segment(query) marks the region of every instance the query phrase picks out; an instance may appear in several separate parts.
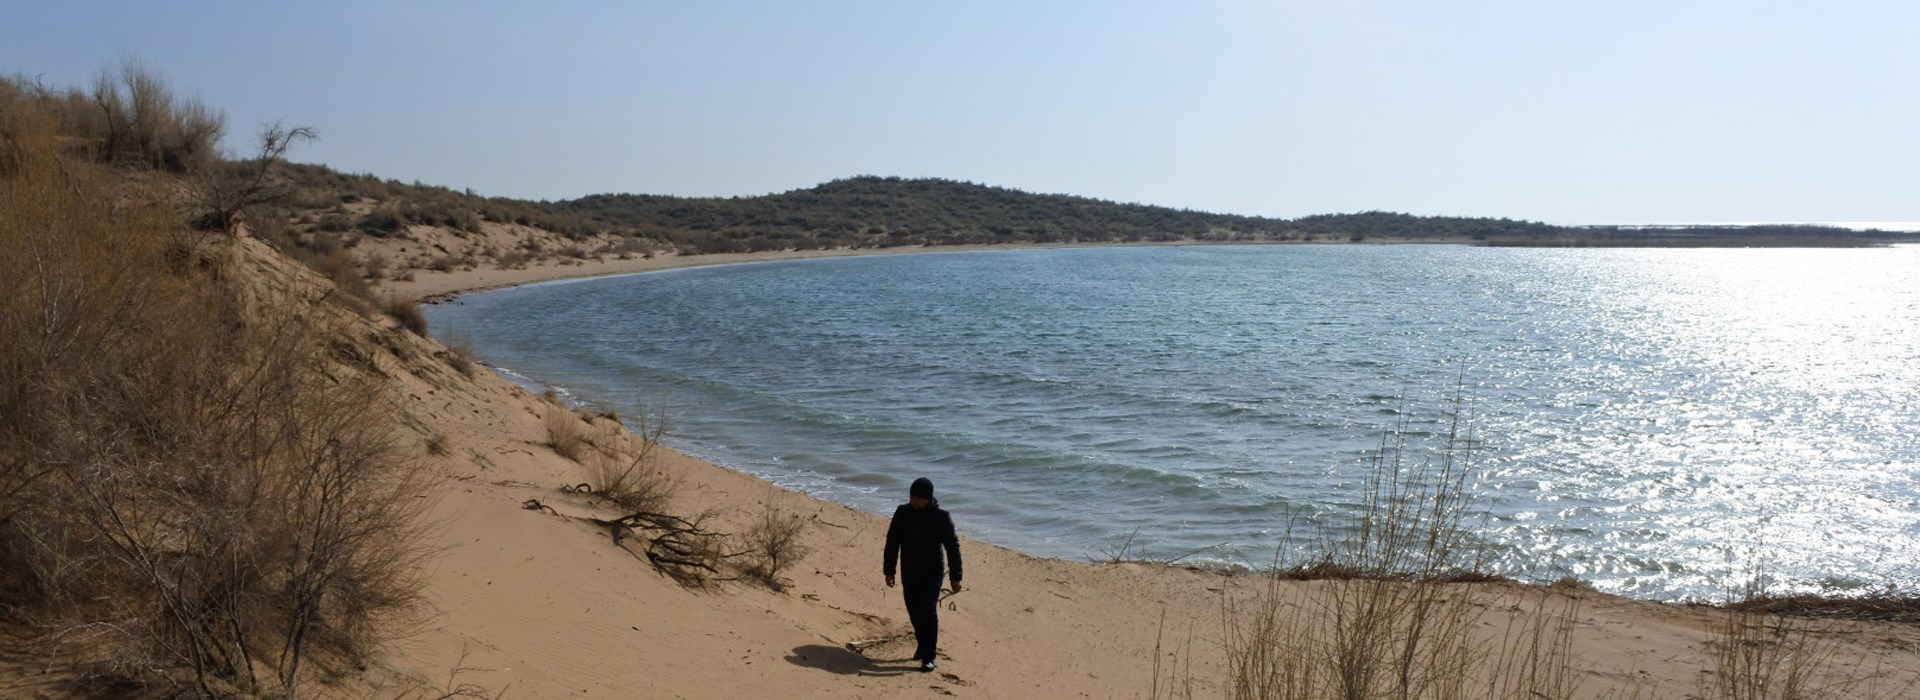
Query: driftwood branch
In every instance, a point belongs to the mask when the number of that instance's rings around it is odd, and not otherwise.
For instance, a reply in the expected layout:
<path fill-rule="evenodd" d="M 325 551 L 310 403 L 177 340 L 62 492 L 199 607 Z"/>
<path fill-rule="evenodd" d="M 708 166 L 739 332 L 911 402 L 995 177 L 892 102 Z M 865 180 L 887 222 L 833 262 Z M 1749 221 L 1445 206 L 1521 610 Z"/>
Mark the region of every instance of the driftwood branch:
<path fill-rule="evenodd" d="M 608 527 L 615 545 L 624 547 L 624 541 L 630 537 L 646 540 L 646 546 L 640 553 L 657 569 L 685 585 L 703 585 L 714 580 L 719 573 L 718 563 L 727 556 L 724 552 L 725 534 L 705 529 L 702 523 L 707 513 L 690 519 L 668 514 L 642 511 L 611 520 L 595 519 L 598 524 Z"/>

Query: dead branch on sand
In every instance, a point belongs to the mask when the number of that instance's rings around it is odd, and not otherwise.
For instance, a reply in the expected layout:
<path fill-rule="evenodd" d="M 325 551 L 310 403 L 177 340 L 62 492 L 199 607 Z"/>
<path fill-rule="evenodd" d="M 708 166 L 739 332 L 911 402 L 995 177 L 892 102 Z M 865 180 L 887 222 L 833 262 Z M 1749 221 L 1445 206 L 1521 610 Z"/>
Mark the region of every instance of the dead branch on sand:
<path fill-rule="evenodd" d="M 642 511 L 611 520 L 593 519 L 596 523 L 609 527 L 615 546 L 620 547 L 628 536 L 646 539 L 648 543 L 642 553 L 656 568 L 684 585 L 703 585 L 715 580 L 720 573 L 717 564 L 724 556 L 725 534 L 705 529 L 703 523 L 709 514 L 704 513 L 691 519 L 667 514 Z"/>

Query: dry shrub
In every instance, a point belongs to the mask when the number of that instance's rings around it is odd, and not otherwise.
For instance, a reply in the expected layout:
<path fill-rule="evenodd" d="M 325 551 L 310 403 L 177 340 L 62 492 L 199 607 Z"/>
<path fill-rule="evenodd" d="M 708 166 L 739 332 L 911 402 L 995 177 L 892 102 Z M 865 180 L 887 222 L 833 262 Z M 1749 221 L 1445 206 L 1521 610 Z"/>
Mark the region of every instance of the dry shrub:
<path fill-rule="evenodd" d="M 588 426 L 574 411 L 566 407 L 549 403 L 544 419 L 544 424 L 548 437 L 547 445 L 557 453 L 576 462 L 581 462 L 586 459 L 592 446 L 587 433 Z"/>
<path fill-rule="evenodd" d="M 400 326 L 417 335 L 424 336 L 428 334 L 428 324 L 417 298 L 397 296 L 390 296 L 383 305 L 382 309 L 386 315 L 398 322 Z"/>
<path fill-rule="evenodd" d="M 448 365 L 464 377 L 470 379 L 474 378 L 478 370 L 470 349 L 464 346 L 456 345 L 447 350 L 444 358 Z"/>
<path fill-rule="evenodd" d="M 225 129 L 224 116 L 195 99 L 178 98 L 160 75 L 129 59 L 116 70 L 102 71 L 90 92 L 79 88 L 52 90 L 19 78 L 7 79 L 0 86 L 0 100 L 18 103 L 52 120 L 61 138 L 60 148 L 87 160 L 182 173 L 196 171 L 218 160 L 218 145 Z"/>
<path fill-rule="evenodd" d="M 1568 698 L 1576 688 L 1568 669 L 1574 610 L 1549 611 L 1542 604 L 1532 612 L 1494 621 L 1473 599 L 1493 577 L 1482 572 L 1466 526 L 1473 459 L 1470 426 L 1456 398 L 1446 442 L 1434 458 L 1416 463 L 1408 461 L 1407 426 L 1402 423 L 1376 451 L 1360 509 L 1345 526 L 1346 538 L 1322 543 L 1296 563 L 1277 561 L 1264 589 L 1248 601 L 1228 600 L 1223 608 L 1229 695 L 1234 698 Z M 1489 626 L 1506 632 L 1491 640 L 1480 629 Z"/>
<path fill-rule="evenodd" d="M 626 452 L 611 453 L 597 449 L 589 449 L 585 457 L 584 464 L 588 470 L 589 483 L 596 494 L 615 505 L 623 513 L 648 512 L 663 512 L 676 493 L 681 482 L 677 475 L 671 473 L 649 460 Z"/>
<path fill-rule="evenodd" d="M 495 258 L 495 264 L 498 269 L 515 270 L 524 269 L 533 257 L 525 251 L 514 251 L 500 255 Z"/>
<path fill-rule="evenodd" d="M 61 157 L 62 139 L 50 114 L 14 104 L 0 112 L 0 358 L 0 540 L 8 620 L 50 662 L 72 663 L 85 676 L 206 696 L 223 687 L 296 696 L 306 659 L 351 661 L 371 653 L 415 600 L 413 530 L 424 485 L 408 470 L 390 427 L 391 399 L 377 378 L 333 363 L 324 352 L 332 308 L 300 298 L 261 296 L 236 283 L 223 243 L 190 236 L 164 195 L 117 183 L 102 170 Z"/>
<path fill-rule="evenodd" d="M 1823 669 L 1834 661 L 1835 645 L 1824 642 L 1806 622 L 1770 615 L 1727 609 L 1714 615 L 1708 645 L 1713 672 L 1702 677 L 1700 697 L 1716 700 L 1814 700 L 1818 698 L 1857 698 L 1853 684 L 1842 682 L 1832 687 L 1824 687 Z"/>
<path fill-rule="evenodd" d="M 1222 607 L 1228 695 L 1233 698 L 1485 698 L 1545 700 L 1574 697 L 1581 678 L 1571 670 L 1573 639 L 1587 585 L 1569 576 L 1537 590 L 1513 586 L 1479 568 L 1468 523 L 1472 442 L 1463 431 L 1456 399 L 1454 423 L 1435 461 L 1407 465 L 1404 425 L 1381 447 L 1346 539 L 1323 543 L 1297 563 L 1277 562 L 1264 588 L 1247 599 L 1228 599 Z M 1748 601 L 1773 600 L 1752 587 L 1715 613 L 1708 641 L 1709 662 L 1696 697 L 1727 700 L 1908 697 L 1919 681 L 1838 655 L 1839 632 L 1744 607 Z M 1641 697 L 1645 688 L 1613 688 L 1602 697 Z M 1166 680 L 1156 674 L 1153 697 L 1175 697 Z M 1521 600 L 1490 607 L 1480 603 L 1513 595 Z"/>
<path fill-rule="evenodd" d="M 614 430 L 604 446 L 586 450 L 584 464 L 588 470 L 589 482 L 596 494 L 618 506 L 622 513 L 663 513 L 682 485 L 681 475 L 668 469 L 662 461 L 660 440 L 665 434 L 667 423 L 662 411 L 643 408 L 636 415 L 632 433 Z"/>
<path fill-rule="evenodd" d="M 347 250 L 335 247 L 328 242 L 312 250 L 296 247 L 291 251 L 294 257 L 332 282 L 338 290 L 357 300 L 371 301 L 375 296 L 366 282 L 367 275 Z"/>
<path fill-rule="evenodd" d="M 371 280 L 381 280 L 387 278 L 391 264 L 386 256 L 377 254 L 365 258 L 362 265 L 364 278 Z"/>
<path fill-rule="evenodd" d="M 784 591 L 786 587 L 782 577 L 785 571 L 808 554 L 809 550 L 801 541 L 807 520 L 804 516 L 778 506 L 769 497 L 759 517 L 752 522 L 742 535 L 743 548 L 739 554 L 745 559 L 741 571 L 751 579 L 759 582 L 776 591 Z"/>
<path fill-rule="evenodd" d="M 470 379 L 474 378 L 478 370 L 478 362 L 475 357 L 471 335 L 458 330 L 450 330 L 444 333 L 445 351 L 439 354 L 442 360 L 464 377 Z"/>
<path fill-rule="evenodd" d="M 1767 610 L 1777 598 L 1765 590 L 1766 575 L 1764 561 L 1751 565 L 1746 582 L 1725 588 L 1723 604 L 1711 613 L 1707 645 L 1712 673 L 1702 675 L 1699 696 L 1708 700 L 1797 700 L 1909 698 L 1920 683 L 1920 674 L 1908 673 L 1904 677 L 1885 669 L 1869 668 L 1868 660 L 1842 656 L 1842 640 L 1854 636 L 1838 622 L 1792 617 Z"/>

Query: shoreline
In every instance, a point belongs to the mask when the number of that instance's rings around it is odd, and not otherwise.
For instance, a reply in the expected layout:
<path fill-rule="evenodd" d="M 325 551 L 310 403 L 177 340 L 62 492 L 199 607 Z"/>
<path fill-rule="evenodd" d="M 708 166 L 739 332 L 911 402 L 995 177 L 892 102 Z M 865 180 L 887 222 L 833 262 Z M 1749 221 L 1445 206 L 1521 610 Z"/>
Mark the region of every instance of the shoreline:
<path fill-rule="evenodd" d="M 634 260 L 533 266 L 514 270 L 460 270 L 436 273 L 415 285 L 437 291 L 419 301 L 428 305 L 448 302 L 465 295 L 541 285 L 654 273 L 682 269 L 881 255 L 913 255 L 1078 248 L 1174 248 L 1198 246 L 1275 245 L 1341 246 L 1370 245 L 1472 245 L 1468 241 L 1347 243 L 1343 242 L 1242 242 L 1182 241 L 1172 242 L 970 245 L 960 246 L 918 246 L 875 249 L 831 249 L 680 256 L 676 255 Z M 1601 590 L 1602 594 L 1648 603 L 1685 606 L 1721 604 L 1710 595 L 1701 597 L 1694 593 L 1660 595 L 1650 591 Z M 725 455 L 699 455 L 680 447 L 669 447 L 677 453 L 709 465 L 773 485 L 773 478 L 725 461 Z M 546 378 L 521 373 L 518 368 L 505 368 L 514 371 L 504 378 L 535 393 L 545 389 L 559 388 L 564 395 L 569 389 Z M 1008 544 L 990 543 L 1031 557 L 1077 563 L 1084 559 L 1069 553 L 1031 551 Z M 1526 577 L 1527 573 L 1500 573 L 1503 578 L 1524 586 L 1546 586 L 1549 580 Z M 801 490 L 806 497 L 855 509 L 863 506 L 827 497 L 811 490 Z M 589 396 L 568 398 L 567 403 L 577 409 L 603 405 Z M 1855 591 L 1828 594 L 1834 599 L 1845 599 L 1872 592 L 1869 586 Z M 1233 570 L 1247 563 L 1243 560 L 1223 563 L 1219 570 Z"/>
<path fill-rule="evenodd" d="M 453 668 L 459 683 L 535 698 L 630 697 L 642 687 L 665 697 L 891 698 L 939 693 L 957 697 L 1135 697 L 1164 685 L 1176 662 L 1199 697 L 1228 696 L 1230 612 L 1267 598 L 1295 610 L 1325 606 L 1338 581 L 1282 581 L 1134 560 L 1094 561 L 1036 557 L 962 535 L 967 591 L 941 611 L 941 673 L 924 675 L 902 668 L 913 639 L 896 590 L 881 583 L 879 550 L 888 519 L 668 448 L 658 453 L 662 472 L 678 475 L 670 512 L 691 515 L 722 532 L 747 533 L 762 510 L 797 517 L 806 553 L 776 590 L 730 579 L 686 587 L 653 567 L 632 540 L 609 543 L 605 520 L 619 515 L 597 498 L 561 487 L 589 480 L 590 467 L 554 449 L 549 417 L 578 415 L 591 430 L 623 430 L 614 423 L 548 403 L 495 371 L 480 371 L 459 380 L 437 341 L 417 337 L 420 350 L 381 360 L 405 386 L 410 414 L 443 447 L 425 457 L 447 480 L 431 511 L 439 554 L 425 592 L 437 622 L 413 635 L 390 668 L 406 677 L 446 679 Z M 1713 665 L 1715 611 L 1612 595 L 1574 586 L 1490 582 L 1447 585 L 1481 610 L 1521 610 L 1520 624 L 1566 624 L 1566 670 L 1590 681 L 1575 697 L 1605 697 L 1634 688 L 1682 693 Z M 475 270 L 435 274 L 421 281 L 442 290 L 439 297 L 545 282 L 723 264 L 833 257 L 844 250 L 621 261 L 622 265 L 555 265 L 516 271 L 506 279 Z M 1894 624 L 1840 621 L 1849 634 L 1835 648 L 1847 658 L 1883 663 L 1897 674 L 1920 668 L 1920 654 L 1888 651 L 1876 639 L 1920 649 L 1920 632 Z M 880 250 L 858 254 L 908 254 L 1017 249 L 1009 245 L 963 249 Z M 1502 611 L 1485 618 L 1486 624 L 1516 624 Z"/>
<path fill-rule="evenodd" d="M 1097 247 L 1206 245 L 1202 242 L 1145 244 L 970 245 L 908 248 L 787 250 L 746 253 L 720 253 L 693 255 L 664 255 L 647 258 L 529 266 L 518 269 L 475 269 L 446 272 L 418 271 L 416 281 L 384 282 L 384 290 L 428 304 L 443 302 L 462 295 L 558 281 L 568 281 L 622 276 L 678 269 L 799 260 L 871 256 L 977 252 L 986 251 Z"/>
<path fill-rule="evenodd" d="M 1472 245 L 1476 242 L 1464 238 L 1457 240 L 1372 240 L 1361 242 L 1315 241 L 1204 241 L 1200 240 L 1031 244 L 974 244 L 943 246 L 905 246 L 894 248 L 839 248 L 686 255 L 675 254 L 625 260 L 601 260 L 571 264 L 546 264 L 510 269 L 466 269 L 447 272 L 415 270 L 416 279 L 407 281 L 386 280 L 379 284 L 380 291 L 425 304 L 439 303 L 462 295 L 549 282 L 592 279 L 689 268 L 815 259 L 875 256 L 1093 248 L 1130 248 L 1216 246 L 1285 246 Z"/>

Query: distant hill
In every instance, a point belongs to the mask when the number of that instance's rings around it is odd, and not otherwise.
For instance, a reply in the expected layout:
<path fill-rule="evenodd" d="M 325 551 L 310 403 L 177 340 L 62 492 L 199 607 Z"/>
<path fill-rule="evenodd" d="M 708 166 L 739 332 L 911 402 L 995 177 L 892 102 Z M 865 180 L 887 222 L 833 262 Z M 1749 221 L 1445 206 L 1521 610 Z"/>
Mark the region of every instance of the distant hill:
<path fill-rule="evenodd" d="M 1559 246 L 1866 245 L 1897 240 L 1920 240 L 1917 235 L 1813 226 L 1607 227 L 1570 227 L 1501 218 L 1434 217 L 1375 211 L 1284 219 L 1214 213 L 1055 194 L 1038 194 L 953 180 L 863 176 L 829 182 L 816 187 L 757 197 L 697 198 L 626 194 L 600 194 L 554 204 L 562 213 L 586 215 L 609 226 L 665 242 L 690 253 L 1004 243 L 1373 241 L 1378 242 L 1468 242 L 1497 245 Z"/>
<path fill-rule="evenodd" d="M 733 252 L 785 248 L 882 247 L 920 245 L 1207 240 L 1282 240 L 1290 234 L 1285 220 L 1217 214 L 1136 204 L 1125 204 L 1069 195 L 1045 195 L 950 180 L 857 177 L 833 181 L 811 188 L 758 197 L 688 198 L 651 195 L 601 194 L 561 203 L 562 208 L 582 212 L 611 224 L 633 227 L 641 236 L 658 237 L 701 252 Z"/>
<path fill-rule="evenodd" d="M 1429 241 L 1560 236 L 1574 230 L 1539 223 L 1487 218 L 1426 217 L 1380 212 L 1315 216 L 1292 220 L 1214 213 L 1055 194 L 1038 194 L 953 180 L 863 176 L 833 181 L 811 188 L 757 197 L 699 198 L 605 193 L 556 204 L 564 211 L 585 213 L 612 226 L 632 229 L 638 235 L 665 240 L 688 252 L 741 252 L 772 249 L 1016 243 L 1225 241 L 1314 241 L 1383 239 Z"/>

